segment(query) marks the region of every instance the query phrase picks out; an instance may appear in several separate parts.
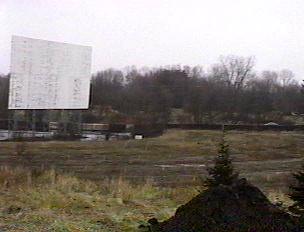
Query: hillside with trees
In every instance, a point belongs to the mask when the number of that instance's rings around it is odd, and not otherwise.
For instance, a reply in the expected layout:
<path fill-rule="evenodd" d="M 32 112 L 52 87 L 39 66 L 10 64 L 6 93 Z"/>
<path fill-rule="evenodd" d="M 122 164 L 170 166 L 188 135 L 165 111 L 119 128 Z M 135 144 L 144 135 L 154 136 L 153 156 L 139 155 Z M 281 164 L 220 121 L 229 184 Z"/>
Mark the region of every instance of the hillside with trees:
<path fill-rule="evenodd" d="M 137 123 L 164 123 L 172 122 L 172 118 L 178 123 L 262 123 L 270 121 L 281 123 L 293 123 L 287 120 L 284 116 L 304 114 L 304 97 L 300 83 L 295 80 L 293 72 L 289 70 L 271 71 L 267 70 L 257 73 L 254 68 L 255 62 L 253 57 L 226 56 L 220 57 L 219 61 L 207 70 L 200 66 L 171 66 L 155 68 L 142 68 L 130 67 L 122 70 L 112 69 L 103 70 L 92 75 L 91 102 L 90 110 L 84 113 L 83 120 L 88 122 Z M 7 104 L 9 80 L 8 75 L 0 77 L 0 104 L 1 118 L 7 118 Z"/>

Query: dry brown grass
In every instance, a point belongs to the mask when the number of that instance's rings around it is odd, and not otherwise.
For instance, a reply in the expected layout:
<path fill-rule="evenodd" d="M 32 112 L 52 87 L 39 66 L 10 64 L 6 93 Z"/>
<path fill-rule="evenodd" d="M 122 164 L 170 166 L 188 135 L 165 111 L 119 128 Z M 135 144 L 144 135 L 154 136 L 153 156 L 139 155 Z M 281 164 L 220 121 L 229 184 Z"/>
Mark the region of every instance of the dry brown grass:
<path fill-rule="evenodd" d="M 101 231 L 135 231 L 139 224 L 145 222 L 148 218 L 155 217 L 163 219 L 167 218 L 173 214 L 177 206 L 187 201 L 198 192 L 194 189 L 178 188 L 174 189 L 153 187 L 149 181 L 140 186 L 135 186 L 121 178 L 115 181 L 108 180 L 98 184 L 90 181 L 79 180 L 78 178 L 66 175 L 57 175 L 53 170 L 42 172 L 38 175 L 34 176 L 31 185 L 26 184 L 23 177 L 29 170 L 21 168 L 12 169 L 2 166 L 0 176 L 0 231 Z M 3 185 L 9 179 L 10 185 Z"/>
<path fill-rule="evenodd" d="M 100 231 L 102 232 L 137 231 L 138 225 L 143 224 L 150 218 L 155 217 L 161 220 L 166 219 L 173 215 L 177 207 L 185 203 L 198 193 L 197 188 L 162 188 L 153 186 L 152 180 L 148 180 L 142 185 L 135 185 L 131 184 L 122 177 L 116 180 L 104 180 L 101 184 L 86 180 L 82 180 L 72 176 L 58 174 L 53 170 L 36 173 L 33 177 L 31 185 L 27 185 L 25 175 L 29 170 L 20 167 L 16 168 L 1 167 L 0 180 L 0 231 L 29 231 L 33 232 L 48 231 L 69 232 Z M 282 192 L 276 192 L 272 191 L 268 193 L 269 199 L 275 203 L 282 203 L 284 208 L 292 204 L 289 198 Z M 10 185 L 4 185 L 8 179 Z"/>
<path fill-rule="evenodd" d="M 184 167 L 179 164 L 204 164 L 209 165 L 217 150 L 217 145 L 221 136 L 221 132 L 215 131 L 192 131 L 170 130 L 161 137 L 141 140 L 98 142 L 40 142 L 20 144 L 16 143 L 0 143 L 0 164 L 21 165 L 26 165 L 27 168 L 0 167 L 0 231 L 90 231 L 135 231 L 139 224 L 143 223 L 152 216 L 161 220 L 170 217 L 178 206 L 185 203 L 198 192 L 195 187 L 183 188 L 181 183 L 184 177 L 191 179 L 206 172 L 204 168 Z M 304 135 L 300 132 L 247 132 L 229 131 L 226 137 L 230 145 L 234 164 L 239 171 L 266 192 L 272 202 L 283 203 L 283 207 L 287 207 L 292 204 L 285 192 L 290 180 L 290 171 L 295 171 L 300 165 L 304 152 Z M 54 170 L 46 171 L 39 171 L 41 166 L 47 168 L 54 167 L 62 172 L 73 172 L 77 175 L 86 179 L 98 179 L 98 182 L 80 179 L 72 175 L 58 174 Z M 157 187 L 161 182 L 171 180 L 178 185 L 174 188 L 162 187 Z M 141 185 L 134 185 L 134 176 L 141 177 Z M 18 153 L 18 145 L 27 148 Z M 166 168 L 155 167 L 160 164 L 170 165 Z M 28 167 L 35 168 L 36 172 L 30 172 Z M 28 173 L 32 174 L 29 182 Z"/>
<path fill-rule="evenodd" d="M 106 178 L 124 176 L 129 180 L 135 183 L 142 183 L 147 179 L 153 179 L 154 183 L 164 186 L 172 186 L 177 185 L 182 186 L 189 185 L 196 176 L 206 174 L 205 169 L 202 165 L 210 165 L 213 158 L 216 154 L 218 143 L 221 137 L 221 131 L 177 130 L 168 130 L 163 136 L 141 140 L 94 142 L 81 142 L 77 141 L 67 142 L 61 142 L 55 141 L 26 143 L 26 153 L 30 156 L 16 155 L 16 142 L 0 143 L 0 165 L 29 165 L 37 168 L 43 166 L 66 172 L 73 173 L 80 177 L 96 180 L 102 180 Z M 244 175 L 251 178 L 254 183 L 263 188 L 273 188 L 280 189 L 286 187 L 286 183 L 289 179 L 290 172 L 300 167 L 301 160 L 304 155 L 304 132 L 260 132 L 228 131 L 226 137 L 230 145 L 232 157 L 236 168 Z M 201 165 L 197 167 L 186 167 L 181 164 Z"/>

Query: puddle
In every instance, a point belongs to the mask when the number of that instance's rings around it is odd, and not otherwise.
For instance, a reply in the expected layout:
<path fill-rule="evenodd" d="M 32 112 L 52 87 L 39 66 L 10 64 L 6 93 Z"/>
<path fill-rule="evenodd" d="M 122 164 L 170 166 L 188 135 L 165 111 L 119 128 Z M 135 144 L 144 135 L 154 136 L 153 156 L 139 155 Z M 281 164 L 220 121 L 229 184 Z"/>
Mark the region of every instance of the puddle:
<path fill-rule="evenodd" d="M 185 167 L 190 167 L 195 168 L 206 167 L 206 165 L 204 164 L 175 164 L 169 165 L 171 164 L 165 165 L 167 164 L 164 164 L 160 165 L 154 165 L 157 167 L 164 168 L 162 169 L 166 168 L 170 168 Z"/>

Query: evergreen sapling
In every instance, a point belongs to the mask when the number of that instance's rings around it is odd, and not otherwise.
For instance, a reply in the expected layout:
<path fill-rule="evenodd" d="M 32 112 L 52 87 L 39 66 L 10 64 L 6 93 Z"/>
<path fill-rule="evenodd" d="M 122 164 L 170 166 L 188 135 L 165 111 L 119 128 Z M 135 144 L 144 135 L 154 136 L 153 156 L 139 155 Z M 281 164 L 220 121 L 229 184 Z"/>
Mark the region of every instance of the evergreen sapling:
<path fill-rule="evenodd" d="M 229 146 L 226 142 L 224 136 L 225 136 L 225 132 L 223 132 L 223 137 L 221 142 L 219 146 L 218 154 L 214 161 L 216 162 L 212 168 L 208 168 L 208 173 L 209 177 L 204 181 L 204 186 L 207 187 L 214 187 L 220 185 L 230 185 L 234 183 L 238 178 L 238 173 L 234 171 L 231 158 L 230 157 L 229 150 Z"/>

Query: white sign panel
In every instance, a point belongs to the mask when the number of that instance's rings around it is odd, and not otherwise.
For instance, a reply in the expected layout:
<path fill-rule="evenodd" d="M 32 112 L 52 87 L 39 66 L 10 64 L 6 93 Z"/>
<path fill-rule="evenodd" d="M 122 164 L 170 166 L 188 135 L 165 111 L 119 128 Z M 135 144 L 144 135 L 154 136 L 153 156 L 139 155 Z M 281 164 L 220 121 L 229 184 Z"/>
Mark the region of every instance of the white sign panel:
<path fill-rule="evenodd" d="M 12 36 L 11 64 L 10 90 L 9 95 L 9 109 L 87 109 L 89 105 L 89 100 L 91 68 L 91 59 L 92 49 L 91 47 L 54 42 L 17 36 Z"/>

